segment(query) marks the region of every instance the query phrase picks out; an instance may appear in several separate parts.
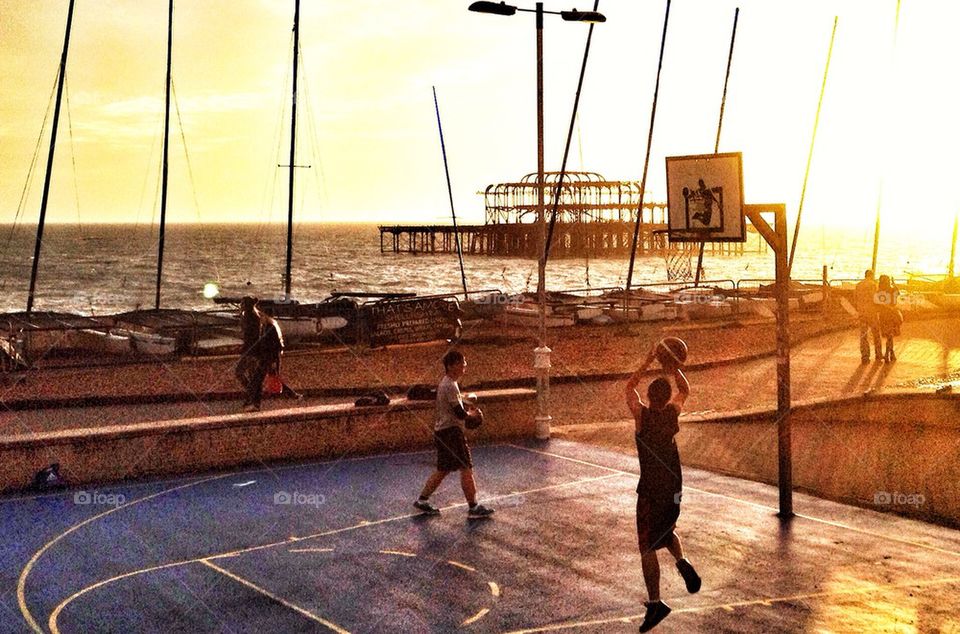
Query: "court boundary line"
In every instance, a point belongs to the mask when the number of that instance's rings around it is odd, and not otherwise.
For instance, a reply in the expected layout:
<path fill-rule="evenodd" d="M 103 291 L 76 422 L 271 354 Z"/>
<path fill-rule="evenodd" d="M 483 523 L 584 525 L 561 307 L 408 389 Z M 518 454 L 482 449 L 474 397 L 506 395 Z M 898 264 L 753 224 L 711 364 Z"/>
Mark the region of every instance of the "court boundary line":
<path fill-rule="evenodd" d="M 671 614 L 706 612 L 720 610 L 732 611 L 739 607 L 761 605 L 770 606 L 770 604 L 835 596 L 866 594 L 894 589 L 914 587 L 923 587 L 960 582 L 960 577 L 945 577 L 940 579 L 915 581 L 890 584 L 876 584 L 867 588 L 842 589 L 833 591 L 800 594 L 762 599 L 747 600 L 722 604 L 713 604 L 701 606 L 694 606 L 672 609 Z M 571 621 L 509 631 L 504 634 L 531 634 L 617 623 L 630 623 L 643 620 L 644 614 L 632 614 L 616 617 L 587 621 Z"/>
<path fill-rule="evenodd" d="M 250 547 L 152 566 L 127 572 L 117 576 L 102 580 L 80 589 L 67 597 L 51 612 L 48 622 L 48 626 L 53 634 L 58 634 L 59 630 L 55 621 L 63 610 L 76 599 L 91 591 L 120 580 L 165 569 L 199 563 L 209 564 L 211 560 L 231 558 L 258 551 L 348 532 L 359 529 L 376 526 L 421 516 L 423 513 L 417 512 L 371 521 L 361 521 L 354 525 L 303 536 L 293 536 L 284 540 Z M 576 480 L 485 498 L 485 500 L 497 500 L 527 495 L 544 491 L 608 480 L 623 476 L 618 473 L 612 473 L 607 475 L 589 478 L 581 478 Z M 442 507 L 441 511 L 467 506 L 466 501 Z M 96 516 L 85 521 L 89 522 L 100 517 Z M 43 634 L 43 630 L 37 627 L 36 632 Z M 67 535 L 63 534 L 55 539 L 58 540 Z M 511 447 L 505 444 L 492 446 Z M 108 512 L 115 511 L 123 507 L 118 507 Z M 161 495 L 165 491 L 153 495 Z M 141 498 L 142 502 L 149 498 Z"/>
<path fill-rule="evenodd" d="M 268 472 L 279 472 L 329 464 L 336 464 L 342 462 L 354 462 L 372 459 L 399 456 L 407 456 L 434 453 L 433 449 L 405 452 L 383 453 L 361 456 L 355 456 L 290 464 L 280 464 L 276 466 L 243 468 L 231 471 L 227 475 L 241 475 Z M 184 475 L 172 477 L 143 480 L 133 480 L 128 482 L 120 481 L 108 487 L 89 487 L 99 489 L 104 488 L 144 488 L 154 485 L 168 484 L 193 480 L 203 476 L 193 475 Z M 88 488 L 70 487 L 66 490 L 33 495 L 0 497 L 0 505 L 69 496 L 74 492 L 88 490 Z M 478 447 L 508 446 L 508 443 L 494 443 L 487 445 L 479 445 Z M 223 473 L 217 470 L 211 473 Z"/>
<path fill-rule="evenodd" d="M 798 513 L 794 513 L 794 517 L 803 519 L 898 543 L 928 550 L 960 558 L 960 553 L 936 546 L 884 534 L 834 521 Z M 605 470 L 636 478 L 640 477 L 638 473 L 634 473 L 544 451 L 511 444 L 515 448 L 522 450 L 566 460 L 585 465 L 590 465 Z M 728 495 L 711 491 L 697 487 L 684 485 L 684 489 L 733 501 L 777 513 L 778 509 L 773 507 Z M 860 509 L 867 512 L 869 509 Z M 843 504 L 838 502 L 834 504 Z"/>
<path fill-rule="evenodd" d="M 336 624 L 321 617 L 297 605 L 278 596 L 234 573 L 218 566 L 207 560 L 201 560 L 200 563 L 229 578 L 269 598 L 275 602 L 308 618 L 323 625 L 338 634 L 350 634 L 350 632 L 342 628 Z M 59 634 L 57 631 L 53 634 Z"/>
<path fill-rule="evenodd" d="M 210 565 L 212 560 L 239 556 L 248 553 L 393 522 L 418 516 L 418 512 L 372 521 L 361 521 L 354 525 L 299 537 L 294 536 L 284 540 L 186 560 L 171 562 L 128 572 L 87 586 L 61 602 L 50 615 L 51 631 L 56 633 L 56 618 L 69 603 L 90 591 L 108 584 L 142 574 L 195 563 Z M 43 632 L 26 606 L 23 592 L 26 578 L 40 557 L 51 547 L 74 531 L 121 509 L 150 500 L 170 492 L 234 476 L 244 472 L 232 472 L 196 480 L 137 499 L 86 519 L 72 526 L 52 539 L 37 551 L 21 572 L 17 594 L 22 614 L 34 631 Z M 545 456 L 606 471 L 607 475 L 577 480 L 486 498 L 490 500 L 506 499 L 549 490 L 603 481 L 625 476 L 638 477 L 638 474 L 584 460 L 510 443 L 498 443 L 486 446 L 492 448 L 502 447 Z M 780 601 L 859 592 L 870 592 L 887 588 L 929 585 L 959 581 L 960 578 L 944 578 L 925 582 L 914 582 L 846 591 L 754 600 L 696 608 L 681 608 L 674 611 L 678 613 L 732 608 L 742 605 L 754 605 Z M 797 517 L 878 538 L 959 557 L 960 553 L 930 545 L 894 537 L 821 518 L 798 514 Z M 695 487 L 685 487 L 691 490 L 769 511 L 776 512 L 774 507 Z M 638 616 L 625 616 L 597 622 L 582 622 L 549 626 L 552 630 L 606 623 L 628 622 Z M 334 460 L 294 465 L 288 465 L 287 470 L 340 462 Z M 396 455 L 414 455 L 430 451 L 401 453 L 351 458 L 356 461 Z M 465 502 L 442 507 L 447 510 L 465 506 Z M 523 629 L 515 632 L 553 631 L 546 629 Z M 246 472 L 261 472 L 266 469 L 253 469 Z"/>
<path fill-rule="evenodd" d="M 174 491 L 208 482 L 251 473 L 276 472 L 329 464 L 338 464 L 342 462 L 354 462 L 379 458 L 398 456 L 406 456 L 431 453 L 431 449 L 409 452 L 383 453 L 366 456 L 359 456 L 285 465 L 275 468 L 267 466 L 221 473 L 205 477 L 187 476 L 170 479 L 163 479 L 141 484 L 135 482 L 128 485 L 118 485 L 135 487 L 168 484 L 188 480 L 184 484 L 162 490 L 115 507 L 104 512 L 85 519 L 69 527 L 52 538 L 33 554 L 19 574 L 16 593 L 18 606 L 22 617 L 33 632 L 43 634 L 43 630 L 36 621 L 26 603 L 25 591 L 26 581 L 36 563 L 49 548 L 74 531 L 107 515 L 162 495 Z M 25 501 L 69 495 L 86 489 L 73 489 L 48 495 L 0 500 L 0 505 L 9 502 Z M 509 447 L 511 444 L 495 443 L 487 447 Z"/>
<path fill-rule="evenodd" d="M 43 634 L 43 630 L 34 618 L 26 603 L 26 581 L 36 563 L 48 549 L 70 534 L 88 524 L 96 521 L 106 516 L 140 503 L 144 502 L 162 495 L 208 482 L 228 477 L 230 473 L 226 475 L 212 476 L 194 481 L 172 488 L 163 490 L 112 508 L 88 518 L 70 527 L 47 542 L 38 550 L 34 554 L 21 571 L 18 578 L 16 594 L 21 614 L 33 631 Z"/>

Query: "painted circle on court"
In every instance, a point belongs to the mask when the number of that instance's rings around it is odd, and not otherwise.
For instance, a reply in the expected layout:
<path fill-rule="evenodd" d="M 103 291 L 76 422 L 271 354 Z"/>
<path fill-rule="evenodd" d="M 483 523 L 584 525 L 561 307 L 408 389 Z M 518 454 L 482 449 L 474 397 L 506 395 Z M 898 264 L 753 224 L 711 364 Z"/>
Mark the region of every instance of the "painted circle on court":
<path fill-rule="evenodd" d="M 475 567 L 455 559 L 444 559 L 400 549 L 364 550 L 340 549 L 317 547 L 295 547 L 286 551 L 295 555 L 323 557 L 325 566 L 332 568 L 337 575 L 338 585 L 352 603 L 361 604 L 369 601 L 407 603 L 419 597 L 435 609 L 436 614 L 427 615 L 455 621 L 457 627 L 467 627 L 481 620 L 490 612 L 501 595 L 499 583 L 488 579 Z M 356 570 L 364 570 L 367 576 L 375 576 L 382 570 L 384 579 L 401 580 L 392 587 L 386 587 L 381 583 L 370 583 L 367 578 L 358 584 L 350 584 L 351 577 L 356 580 Z M 457 600 L 434 600 L 433 594 L 445 588 L 455 588 Z M 435 626 L 439 623 L 431 622 L 426 625 Z M 459 614 L 452 614 L 460 607 Z"/>

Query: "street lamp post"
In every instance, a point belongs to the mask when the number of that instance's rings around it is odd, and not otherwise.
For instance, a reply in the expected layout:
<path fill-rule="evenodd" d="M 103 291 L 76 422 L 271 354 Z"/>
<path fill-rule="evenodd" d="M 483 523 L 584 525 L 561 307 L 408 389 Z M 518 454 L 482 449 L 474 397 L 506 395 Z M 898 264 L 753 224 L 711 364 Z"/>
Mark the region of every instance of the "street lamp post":
<path fill-rule="evenodd" d="M 543 104 L 543 16 L 548 13 L 561 16 L 565 21 L 596 23 L 605 22 L 606 18 L 600 13 L 592 11 L 582 12 L 576 10 L 555 12 L 543 10 L 543 2 L 537 2 L 534 9 L 523 9 L 503 2 L 477 1 L 468 6 L 470 11 L 509 16 L 514 15 L 517 11 L 536 13 L 536 74 L 537 108 L 537 220 L 540 225 L 540 251 L 538 265 L 538 346 L 534 352 L 534 367 L 537 377 L 537 400 L 536 437 L 543 440 L 550 438 L 550 425 L 552 418 L 548 413 L 550 356 L 551 351 L 546 342 L 546 305 L 545 270 L 547 257 L 546 246 L 547 229 L 545 211 Z"/>

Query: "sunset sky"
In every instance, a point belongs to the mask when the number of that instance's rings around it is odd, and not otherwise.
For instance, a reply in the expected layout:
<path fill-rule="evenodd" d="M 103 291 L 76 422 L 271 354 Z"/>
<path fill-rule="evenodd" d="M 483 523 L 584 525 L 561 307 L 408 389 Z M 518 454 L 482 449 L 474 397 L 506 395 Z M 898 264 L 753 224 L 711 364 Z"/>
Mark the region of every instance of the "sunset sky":
<path fill-rule="evenodd" d="M 677 0 L 672 4 L 648 186 L 653 198 L 665 199 L 664 156 L 712 152 L 734 12 L 741 9 L 720 150 L 743 152 L 747 202 L 786 201 L 791 216 L 796 213 L 834 15 L 839 23 L 804 210 L 804 226 L 872 227 L 882 177 L 884 225 L 898 231 L 948 232 L 960 202 L 960 189 L 948 186 L 960 167 L 960 120 L 952 68 L 960 57 L 957 2 L 903 0 L 894 50 L 895 1 Z M 299 172 L 297 221 L 448 222 L 449 210 L 431 88 L 437 86 L 457 210 L 465 222 L 482 222 L 483 200 L 477 193 L 490 183 L 516 180 L 536 167 L 534 15 L 504 17 L 467 12 L 467 0 L 347 1 L 305 0 L 301 10 L 301 83 L 299 163 L 312 166 Z M 182 127 L 173 111 L 169 222 L 281 221 L 285 216 L 287 156 L 293 3 L 279 0 L 182 0 L 175 6 L 173 77 Z M 69 106 L 62 111 L 49 214 L 52 222 L 152 222 L 158 216 L 167 0 L 77 0 L 67 70 Z M 601 0 L 599 10 L 609 18 L 595 32 L 569 168 L 599 172 L 610 179 L 641 179 L 665 0 Z M 42 127 L 55 85 L 68 0 L 0 0 L 0 222 L 36 223 L 50 126 Z M 588 26 L 546 16 L 546 169 L 558 170 Z M 21 208 L 20 199 L 42 128 L 37 166 Z M 546 0 L 547 10 L 572 9 L 570 0 Z M 578 0 L 577 9 L 592 9 L 592 0 Z"/>

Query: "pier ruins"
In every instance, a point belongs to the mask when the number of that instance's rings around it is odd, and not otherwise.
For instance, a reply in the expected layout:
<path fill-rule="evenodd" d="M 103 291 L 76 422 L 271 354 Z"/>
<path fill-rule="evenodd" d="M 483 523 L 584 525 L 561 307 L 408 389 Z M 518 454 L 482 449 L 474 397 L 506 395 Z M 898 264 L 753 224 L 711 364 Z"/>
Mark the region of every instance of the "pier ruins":
<path fill-rule="evenodd" d="M 666 255 L 689 248 L 681 244 L 671 244 L 667 238 L 667 203 L 646 201 L 640 206 L 641 187 L 639 181 L 611 181 L 594 172 L 566 172 L 561 190 L 551 249 L 551 257 L 604 257 L 629 256 L 639 208 L 642 214 L 637 243 L 637 254 Z M 519 182 L 493 184 L 484 189 L 485 221 L 483 225 L 458 225 L 456 232 L 452 225 L 379 225 L 381 252 L 408 253 L 456 253 L 455 234 L 459 232 L 461 248 L 467 254 L 502 256 L 537 257 L 540 249 L 541 230 L 538 222 L 536 173 L 523 176 Z M 747 250 L 762 249 L 762 240 L 753 239 L 745 243 L 706 243 L 708 253 L 739 255 Z M 560 172 L 545 172 L 545 211 L 549 219 L 554 206 Z"/>

